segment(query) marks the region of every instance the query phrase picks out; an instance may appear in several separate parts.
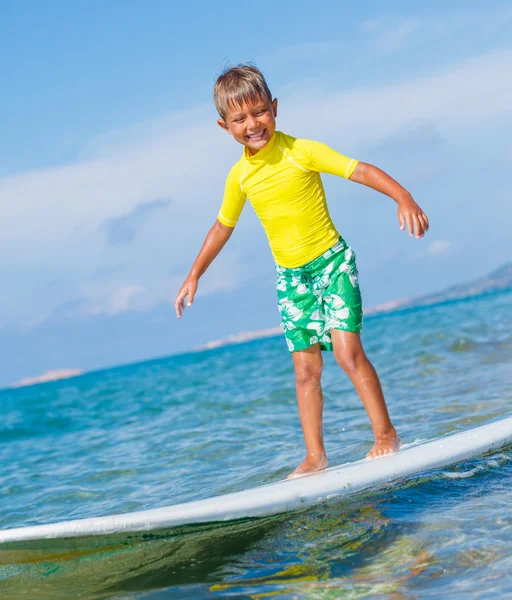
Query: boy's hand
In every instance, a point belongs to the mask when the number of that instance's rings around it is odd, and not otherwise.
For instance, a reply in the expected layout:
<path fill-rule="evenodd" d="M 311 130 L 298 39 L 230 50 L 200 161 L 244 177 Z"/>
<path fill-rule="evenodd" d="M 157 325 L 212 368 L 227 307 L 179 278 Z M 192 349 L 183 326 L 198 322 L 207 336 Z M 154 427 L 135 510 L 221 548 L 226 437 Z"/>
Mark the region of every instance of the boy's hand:
<path fill-rule="evenodd" d="M 195 294 L 197 289 L 198 283 L 197 278 L 189 276 L 185 281 L 181 287 L 177 295 L 175 303 L 175 309 L 177 318 L 180 318 L 184 309 L 185 311 L 185 299 L 188 295 L 188 300 L 187 305 L 192 306 Z"/>
<path fill-rule="evenodd" d="M 412 237 L 415 233 L 417 239 L 422 238 L 429 228 L 429 222 L 427 216 L 413 199 L 410 195 L 405 200 L 401 200 L 398 204 L 398 217 L 400 228 L 403 231 L 407 227 Z"/>

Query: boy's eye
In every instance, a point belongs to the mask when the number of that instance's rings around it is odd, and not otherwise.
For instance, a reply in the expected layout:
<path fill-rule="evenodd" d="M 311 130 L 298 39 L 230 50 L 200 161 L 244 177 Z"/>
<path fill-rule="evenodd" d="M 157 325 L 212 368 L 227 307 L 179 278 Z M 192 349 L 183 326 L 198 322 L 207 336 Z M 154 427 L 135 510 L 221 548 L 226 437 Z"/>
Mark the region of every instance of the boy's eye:
<path fill-rule="evenodd" d="M 234 122 L 239 123 L 243 121 L 244 120 L 243 117 L 239 117 L 239 118 L 234 119 Z"/>
<path fill-rule="evenodd" d="M 259 115 L 264 114 L 266 111 L 266 109 L 262 109 L 258 111 L 254 114 Z"/>

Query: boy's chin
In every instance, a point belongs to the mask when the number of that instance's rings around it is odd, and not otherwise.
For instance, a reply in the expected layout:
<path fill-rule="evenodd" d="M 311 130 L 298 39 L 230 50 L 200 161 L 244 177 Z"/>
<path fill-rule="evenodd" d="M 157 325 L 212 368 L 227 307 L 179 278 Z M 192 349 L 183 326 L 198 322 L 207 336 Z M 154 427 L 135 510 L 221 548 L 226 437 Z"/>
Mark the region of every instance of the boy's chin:
<path fill-rule="evenodd" d="M 244 145 L 251 154 L 257 153 L 259 151 L 263 149 L 267 145 L 269 140 L 262 140 L 255 144 L 244 142 Z"/>

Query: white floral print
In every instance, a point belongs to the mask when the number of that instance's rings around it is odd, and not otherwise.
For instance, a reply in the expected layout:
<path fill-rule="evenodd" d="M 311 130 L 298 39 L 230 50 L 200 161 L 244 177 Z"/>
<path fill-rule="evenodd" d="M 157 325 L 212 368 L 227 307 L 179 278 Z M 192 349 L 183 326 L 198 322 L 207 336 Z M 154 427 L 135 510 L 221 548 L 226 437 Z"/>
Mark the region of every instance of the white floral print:
<path fill-rule="evenodd" d="M 281 303 L 281 314 L 288 320 L 296 321 L 303 317 L 303 311 L 297 308 L 290 299 L 286 298 Z"/>
<path fill-rule="evenodd" d="M 331 328 L 359 332 L 362 326 L 362 310 L 354 252 L 341 239 L 338 244 L 304 267 L 289 269 L 277 267 L 277 290 L 282 321 L 281 326 L 286 338 L 290 351 L 302 350 L 318 343 L 323 350 L 332 350 Z"/>

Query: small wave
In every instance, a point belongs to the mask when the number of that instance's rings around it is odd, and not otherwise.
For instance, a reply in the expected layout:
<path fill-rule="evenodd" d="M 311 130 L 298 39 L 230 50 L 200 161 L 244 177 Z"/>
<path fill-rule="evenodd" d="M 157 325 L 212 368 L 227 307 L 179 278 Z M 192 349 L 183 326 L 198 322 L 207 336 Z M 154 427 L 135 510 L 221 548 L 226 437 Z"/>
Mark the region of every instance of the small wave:
<path fill-rule="evenodd" d="M 506 454 L 502 452 L 503 453 L 495 454 L 493 458 L 488 461 L 489 464 L 493 463 L 492 466 L 499 466 L 499 464 L 512 461 L 512 456 L 508 454 Z"/>
<path fill-rule="evenodd" d="M 401 449 L 401 450 L 421 444 L 433 440 L 425 439 L 427 438 L 423 439 L 419 438 L 421 439 L 416 439 L 411 442 L 406 443 L 402 444 Z"/>
<path fill-rule="evenodd" d="M 480 471 L 484 470 L 485 467 L 481 466 L 478 466 L 471 469 L 469 471 L 455 472 L 444 471 L 440 473 L 443 476 L 450 479 L 462 479 L 471 477 Z"/>
<path fill-rule="evenodd" d="M 462 479 L 469 478 L 480 472 L 492 469 L 500 468 L 503 464 L 512 460 L 512 457 L 504 453 L 500 453 L 485 460 L 484 464 L 479 464 L 472 468 L 466 471 L 440 471 L 440 476 L 450 479 Z"/>

